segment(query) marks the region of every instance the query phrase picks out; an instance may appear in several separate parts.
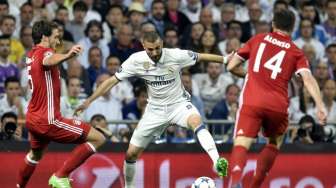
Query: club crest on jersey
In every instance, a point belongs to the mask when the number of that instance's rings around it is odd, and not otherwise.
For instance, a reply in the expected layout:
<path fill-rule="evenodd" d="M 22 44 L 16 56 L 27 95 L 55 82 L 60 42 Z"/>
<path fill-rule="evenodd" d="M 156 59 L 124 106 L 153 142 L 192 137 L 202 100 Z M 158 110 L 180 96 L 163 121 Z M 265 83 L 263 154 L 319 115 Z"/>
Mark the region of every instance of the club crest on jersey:
<path fill-rule="evenodd" d="M 73 123 L 78 126 L 81 124 L 81 121 L 76 119 L 75 120 L 74 118 Z"/>
<path fill-rule="evenodd" d="M 148 71 L 150 67 L 150 63 L 151 62 L 147 61 L 143 63 L 143 68 L 146 70 L 144 71 Z"/>

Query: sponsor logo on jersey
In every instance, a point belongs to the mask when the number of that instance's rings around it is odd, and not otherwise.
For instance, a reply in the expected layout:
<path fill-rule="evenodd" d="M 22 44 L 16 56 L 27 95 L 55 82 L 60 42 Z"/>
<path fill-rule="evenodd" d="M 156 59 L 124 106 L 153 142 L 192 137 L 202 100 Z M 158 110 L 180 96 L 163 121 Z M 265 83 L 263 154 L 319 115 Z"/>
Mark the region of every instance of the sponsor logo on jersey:
<path fill-rule="evenodd" d="M 153 87 L 156 87 L 170 84 L 176 81 L 174 80 L 176 79 L 170 79 L 172 80 L 157 81 L 151 81 L 147 80 L 145 81 L 146 83 L 147 84 Z"/>

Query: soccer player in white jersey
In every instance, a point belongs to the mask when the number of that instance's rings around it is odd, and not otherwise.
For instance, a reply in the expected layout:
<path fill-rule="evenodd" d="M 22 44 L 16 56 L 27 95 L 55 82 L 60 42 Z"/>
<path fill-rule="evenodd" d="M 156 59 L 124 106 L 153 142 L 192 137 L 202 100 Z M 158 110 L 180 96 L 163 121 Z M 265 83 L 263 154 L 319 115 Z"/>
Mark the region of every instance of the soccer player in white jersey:
<path fill-rule="evenodd" d="M 191 52 L 187 50 L 163 48 L 163 44 L 162 40 L 156 32 L 146 32 L 142 39 L 142 44 L 145 50 L 131 55 L 122 65 L 118 72 L 100 85 L 95 91 L 75 112 L 78 113 L 84 110 L 98 97 L 107 92 L 120 81 L 132 76 L 136 76 L 144 79 L 148 89 L 148 104 L 144 113 L 138 125 L 133 134 L 126 154 L 126 158 L 124 164 L 124 172 L 126 188 L 131 188 L 135 187 L 134 183 L 135 171 L 135 164 L 137 159 L 150 142 L 156 137 L 161 135 L 166 128 L 168 124 L 176 124 L 180 126 L 192 129 L 197 137 L 201 145 L 211 158 L 218 175 L 222 177 L 227 175 L 227 161 L 219 156 L 214 140 L 209 132 L 202 123 L 201 117 L 198 111 L 190 101 L 190 96 L 184 88 L 181 81 L 180 70 L 185 67 L 191 66 L 198 62 L 208 61 L 212 62 L 223 63 L 227 63 L 227 57 L 217 55 Z"/>

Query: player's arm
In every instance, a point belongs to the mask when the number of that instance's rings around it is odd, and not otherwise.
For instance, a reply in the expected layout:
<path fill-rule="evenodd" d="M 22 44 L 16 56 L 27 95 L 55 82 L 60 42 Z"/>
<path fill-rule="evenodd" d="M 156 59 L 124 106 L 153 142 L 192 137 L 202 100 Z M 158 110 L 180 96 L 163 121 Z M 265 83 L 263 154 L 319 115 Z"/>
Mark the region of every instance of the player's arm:
<path fill-rule="evenodd" d="M 227 65 L 227 70 L 234 74 L 235 75 L 239 77 L 245 77 L 246 73 L 246 72 L 243 67 L 242 65 L 243 61 L 239 56 L 235 54 L 231 59 Z"/>
<path fill-rule="evenodd" d="M 317 110 L 317 115 L 319 120 L 321 124 L 325 124 L 326 120 L 327 112 L 326 114 L 325 106 L 322 100 L 321 93 L 318 84 L 316 80 L 313 76 L 310 71 L 306 71 L 304 70 L 299 72 L 303 80 L 305 86 L 310 94 L 314 100 L 318 111 Z"/>
<path fill-rule="evenodd" d="M 197 62 L 213 62 L 226 64 L 227 63 L 229 58 L 230 58 L 230 55 L 226 56 L 222 56 L 213 54 L 203 53 L 198 53 L 198 57 Z"/>
<path fill-rule="evenodd" d="M 85 100 L 83 104 L 78 107 L 75 111 L 75 115 L 77 115 L 83 111 L 96 99 L 107 92 L 110 91 L 111 88 L 116 85 L 119 81 L 116 76 L 111 76 L 110 78 L 106 80 L 101 84 L 99 86 L 90 97 Z"/>
<path fill-rule="evenodd" d="M 56 53 L 49 55 L 51 56 L 46 56 L 43 60 L 43 65 L 46 66 L 52 66 L 57 65 L 67 60 L 80 54 L 83 50 L 83 48 L 79 45 L 75 45 L 70 49 L 68 53 L 64 54 L 60 54 Z"/>

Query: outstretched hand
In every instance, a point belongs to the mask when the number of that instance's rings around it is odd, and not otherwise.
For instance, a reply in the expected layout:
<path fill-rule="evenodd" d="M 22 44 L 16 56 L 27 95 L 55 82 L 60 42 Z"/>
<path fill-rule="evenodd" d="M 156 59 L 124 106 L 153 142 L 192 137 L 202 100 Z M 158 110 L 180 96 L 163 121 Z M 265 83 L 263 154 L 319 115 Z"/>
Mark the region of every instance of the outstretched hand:
<path fill-rule="evenodd" d="M 224 60 L 224 64 L 228 64 L 234 56 L 235 52 L 233 50 L 231 53 L 226 56 L 224 56 L 225 62 Z"/>
<path fill-rule="evenodd" d="M 88 108 L 89 104 L 88 100 L 87 102 L 86 100 L 85 102 L 76 108 L 74 112 L 74 116 L 78 116 Z"/>
<path fill-rule="evenodd" d="M 70 57 L 73 57 L 78 55 L 83 52 L 83 47 L 80 45 L 74 45 L 74 47 L 73 45 L 68 53 Z"/>
<path fill-rule="evenodd" d="M 327 111 L 325 107 L 323 105 L 322 107 L 318 107 L 317 110 L 317 116 L 318 120 L 321 125 L 325 125 L 326 123 L 327 115 Z"/>

